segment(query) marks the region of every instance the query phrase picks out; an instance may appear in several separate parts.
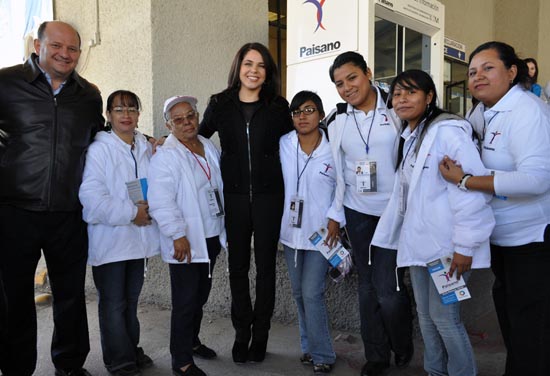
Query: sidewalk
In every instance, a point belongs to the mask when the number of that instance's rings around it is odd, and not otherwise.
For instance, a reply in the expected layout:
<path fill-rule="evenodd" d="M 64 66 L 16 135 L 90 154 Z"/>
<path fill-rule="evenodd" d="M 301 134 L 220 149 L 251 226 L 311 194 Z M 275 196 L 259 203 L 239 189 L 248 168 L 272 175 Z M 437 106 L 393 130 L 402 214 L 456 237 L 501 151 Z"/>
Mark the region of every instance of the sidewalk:
<path fill-rule="evenodd" d="M 297 326 L 286 326 L 273 322 L 265 361 L 258 364 L 236 365 L 231 358 L 231 350 L 234 332 L 229 318 L 218 317 L 205 313 L 201 335 L 201 341 L 218 352 L 218 358 L 213 360 L 196 359 L 197 365 L 210 375 L 268 376 L 292 376 L 313 375 L 312 368 L 301 364 L 298 360 L 301 354 L 299 343 Z M 171 375 L 169 340 L 170 310 L 152 305 L 142 304 L 139 308 L 139 315 L 141 323 L 141 345 L 155 363 L 154 367 L 144 371 L 143 376 Z M 363 362 L 362 345 L 358 333 L 345 333 L 333 330 L 334 343 L 338 358 L 332 374 L 340 376 L 359 375 Z M 482 339 L 471 337 L 479 366 L 479 376 L 502 376 L 505 354 L 501 342 L 496 339 Z M 54 375 L 54 370 L 49 353 L 52 329 L 52 311 L 49 305 L 37 306 L 38 328 L 38 363 L 35 375 L 44 376 Z M 102 364 L 98 325 L 96 296 L 90 295 L 87 303 L 91 350 L 84 367 L 95 376 L 109 375 Z M 415 343 L 415 356 L 410 366 L 403 370 L 398 370 L 393 366 L 385 376 L 410 376 L 425 375 L 422 366 L 422 343 L 419 339 Z"/>

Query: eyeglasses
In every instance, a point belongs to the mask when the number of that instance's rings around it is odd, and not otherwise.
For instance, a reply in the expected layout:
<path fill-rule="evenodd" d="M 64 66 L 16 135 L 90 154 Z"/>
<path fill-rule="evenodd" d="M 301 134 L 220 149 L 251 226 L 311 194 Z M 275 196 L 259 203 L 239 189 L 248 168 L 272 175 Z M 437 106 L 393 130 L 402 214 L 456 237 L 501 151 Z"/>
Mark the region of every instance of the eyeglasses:
<path fill-rule="evenodd" d="M 197 116 L 199 112 L 194 111 L 190 111 L 187 115 L 183 115 L 170 119 L 170 121 L 173 125 L 178 126 L 179 126 L 183 125 L 186 121 L 190 121 L 194 120 Z"/>
<path fill-rule="evenodd" d="M 317 109 L 313 107 L 307 107 L 302 110 L 295 110 L 291 111 L 291 113 L 292 117 L 296 118 L 297 117 L 301 117 L 299 116 L 303 113 L 307 116 L 309 116 L 314 113 Z"/>
<path fill-rule="evenodd" d="M 135 115 L 139 114 L 139 112 L 138 108 L 134 107 L 114 107 L 112 110 L 112 112 L 118 115 L 122 115 L 125 111 L 126 112 L 130 115 Z"/>

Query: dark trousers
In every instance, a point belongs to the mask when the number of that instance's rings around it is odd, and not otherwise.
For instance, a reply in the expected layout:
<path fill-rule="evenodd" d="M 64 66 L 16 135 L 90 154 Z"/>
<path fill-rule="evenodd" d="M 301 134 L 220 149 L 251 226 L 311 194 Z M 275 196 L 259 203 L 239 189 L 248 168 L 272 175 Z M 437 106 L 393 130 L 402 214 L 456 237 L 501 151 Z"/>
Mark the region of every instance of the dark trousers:
<path fill-rule="evenodd" d="M 538 242 L 515 247 L 503 247 L 491 245 L 492 268 L 495 278 L 493 289 L 493 298 L 500 327 L 507 350 L 506 376 L 519 376 L 523 375 L 544 376 L 550 375 L 550 284 L 548 280 L 548 272 L 550 268 L 550 225 L 545 230 L 544 242 Z"/>
<path fill-rule="evenodd" d="M 206 239 L 210 263 L 169 264 L 171 284 L 171 293 L 172 305 L 170 339 L 170 350 L 172 358 L 172 369 L 178 369 L 193 362 L 193 348 L 201 344 L 199 335 L 203 313 L 203 307 L 208 299 L 212 284 L 212 280 L 208 275 L 213 271 L 217 255 L 219 254 L 221 247 L 218 236 Z"/>
<path fill-rule="evenodd" d="M 400 292 L 396 288 L 397 284 L 395 271 L 397 251 L 372 246 L 371 252 L 371 265 L 369 265 L 369 247 L 380 217 L 361 213 L 345 207 L 346 225 L 352 248 L 355 265 L 358 273 L 358 289 L 361 329 L 361 333 L 366 360 L 370 361 L 385 362 L 390 360 L 392 351 L 400 355 L 408 354 L 413 350 L 412 335 L 412 311 L 409 295 L 403 281 L 405 268 L 399 268 L 397 272 L 399 282 Z"/>
<path fill-rule="evenodd" d="M 33 212 L 9 206 L 0 206 L 0 268 L 7 304 L 7 334 L 1 339 L 4 350 L 0 355 L 0 365 L 4 374 L 23 376 L 32 374 L 36 366 L 37 354 L 37 327 L 34 297 L 34 275 L 42 249 L 47 263 L 49 280 L 53 296 L 53 310 L 54 330 L 51 349 L 52 360 L 57 369 L 77 369 L 83 366 L 89 350 L 89 342 L 84 289 L 87 257 L 87 230 L 80 211 L 70 212 Z"/>
<path fill-rule="evenodd" d="M 137 259 L 109 263 L 92 267 L 94 281 L 98 292 L 98 315 L 101 338 L 101 344 L 104 364 L 109 371 L 115 371 L 123 367 L 136 364 L 137 349 L 140 337 L 140 325 L 137 315 L 138 300 L 144 281 L 144 259 Z"/>
<path fill-rule="evenodd" d="M 283 208 L 283 195 L 276 194 L 254 195 L 251 203 L 249 195 L 225 194 L 226 216 L 226 225 L 228 241 L 230 281 L 232 298 L 231 315 L 233 325 L 236 331 L 236 341 L 243 343 L 248 343 L 252 335 L 254 341 L 262 342 L 267 340 L 274 307 L 275 295 L 276 256 Z M 254 237 L 254 255 L 256 270 L 255 290 L 256 295 L 253 309 L 252 306 L 249 283 L 249 275 L 251 252 L 251 243 L 252 233 Z"/>

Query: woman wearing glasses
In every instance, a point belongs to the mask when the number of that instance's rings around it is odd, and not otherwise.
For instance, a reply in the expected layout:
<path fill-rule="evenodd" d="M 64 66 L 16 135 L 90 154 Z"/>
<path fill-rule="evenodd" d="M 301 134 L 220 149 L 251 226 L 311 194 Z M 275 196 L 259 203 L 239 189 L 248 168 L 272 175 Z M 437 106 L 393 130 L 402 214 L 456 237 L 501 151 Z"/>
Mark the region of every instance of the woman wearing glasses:
<path fill-rule="evenodd" d="M 79 195 L 83 208 L 83 218 L 88 223 L 89 249 L 88 263 L 92 266 L 93 277 L 98 293 L 99 322 L 104 365 L 111 374 L 123 376 L 139 375 L 141 369 L 151 366 L 153 361 L 138 347 L 140 332 L 137 310 L 138 300 L 144 280 L 147 259 L 159 253 L 159 235 L 157 225 L 149 216 L 146 196 L 133 198 L 126 184 L 139 184 L 140 179 L 146 179 L 149 162 L 152 154 L 151 146 L 142 134 L 136 130 L 139 118 L 140 100 L 133 92 L 121 90 L 113 93 L 108 97 L 106 113 L 108 121 L 107 128 L 97 134 L 87 153 L 84 173 Z"/>
<path fill-rule="evenodd" d="M 322 228 L 328 229 L 327 243 L 332 246 L 337 240 L 340 225 L 344 220 L 343 210 L 334 213 L 330 212 L 334 194 L 336 175 L 330 146 L 324 132 L 319 129 L 319 123 L 325 116 L 321 99 L 314 92 L 302 91 L 295 95 L 290 105 L 295 130 L 283 136 L 280 140 L 280 150 L 285 188 L 285 201 L 281 227 L 280 241 L 283 245 L 292 291 L 298 310 L 299 325 L 302 354 L 301 361 L 306 364 L 313 364 L 315 374 L 329 373 L 332 369 L 336 357 L 333 349 L 325 300 L 325 280 L 329 265 L 327 260 L 308 239 Z"/>
<path fill-rule="evenodd" d="M 236 332 L 232 353 L 233 360 L 238 363 L 249 361 L 260 362 L 264 360 L 275 299 L 275 277 L 276 257 L 283 207 L 283 181 L 279 153 L 279 138 L 292 130 L 292 121 L 289 114 L 287 101 L 279 95 L 279 80 L 277 67 L 267 48 L 260 43 L 247 43 L 237 52 L 230 70 L 227 89 L 211 97 L 200 127 L 200 134 L 208 138 L 218 131 L 222 150 L 221 171 L 223 177 L 229 259 L 230 284 L 232 296 L 231 318 Z M 253 308 L 250 294 L 249 275 L 251 252 L 251 240 L 253 233 L 256 270 L 256 295 Z"/>
<path fill-rule="evenodd" d="M 161 234 L 161 252 L 163 260 L 169 264 L 171 284 L 172 308 L 170 342 L 173 375 L 205 376 L 205 373 L 194 364 L 193 355 L 208 359 L 216 357 L 216 352 L 200 343 L 199 334 L 204 305 L 208 299 L 212 283 L 211 274 L 215 264 L 216 258 L 225 242 L 223 199 L 221 193 L 223 188 L 219 164 L 219 153 L 212 142 L 198 135 L 198 113 L 196 109 L 197 99 L 189 96 L 176 96 L 166 100 L 164 106 L 164 116 L 167 127 L 171 133 L 152 159 L 150 170 L 150 188 L 149 201 L 151 215 L 157 220 Z"/>

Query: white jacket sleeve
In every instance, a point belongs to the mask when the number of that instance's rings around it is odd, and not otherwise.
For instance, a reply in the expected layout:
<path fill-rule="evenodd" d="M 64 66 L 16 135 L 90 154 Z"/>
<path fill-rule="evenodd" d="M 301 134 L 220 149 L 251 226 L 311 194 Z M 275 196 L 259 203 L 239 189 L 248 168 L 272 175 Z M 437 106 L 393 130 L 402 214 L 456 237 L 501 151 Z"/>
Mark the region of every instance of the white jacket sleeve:
<path fill-rule="evenodd" d="M 447 183 L 448 197 L 454 220 L 452 224 L 452 241 L 455 247 L 455 251 L 466 256 L 472 256 L 477 248 L 489 239 L 495 224 L 493 213 L 489 203 L 492 195 L 477 191 L 469 191 L 465 192 L 459 189 L 455 184 Z M 477 149 L 469 134 L 459 127 L 453 126 L 444 126 L 439 129 L 438 139 L 443 153 L 448 155 L 451 159 L 460 161 L 465 172 L 474 175 L 486 175 L 487 171 L 482 163 Z"/>
<path fill-rule="evenodd" d="M 160 149 L 152 158 L 149 168 L 148 175 L 148 195 L 149 211 L 151 215 L 157 222 L 161 233 L 173 240 L 180 238 L 186 235 L 186 224 L 181 211 L 177 203 L 177 182 L 178 174 L 170 167 L 178 164 L 170 158 L 170 153 Z"/>
<path fill-rule="evenodd" d="M 518 126 L 510 128 L 511 133 L 509 137 L 509 150 L 514 160 L 516 167 L 515 171 L 496 173 L 494 181 L 494 187 L 496 195 L 509 196 L 532 196 L 542 194 L 550 189 L 550 126 L 548 118 L 540 111 L 533 111 L 530 116 L 522 121 L 527 122 L 526 126 Z"/>
<path fill-rule="evenodd" d="M 109 190 L 109 186 L 113 186 L 115 182 L 109 181 L 106 174 L 108 161 L 107 156 L 108 150 L 102 145 L 92 144 L 88 150 L 82 183 L 79 192 L 80 201 L 83 207 L 83 220 L 90 224 L 103 224 L 113 226 L 130 224 L 137 214 L 138 209 L 135 205 L 129 198 L 123 199 L 119 197 L 112 195 Z"/>

